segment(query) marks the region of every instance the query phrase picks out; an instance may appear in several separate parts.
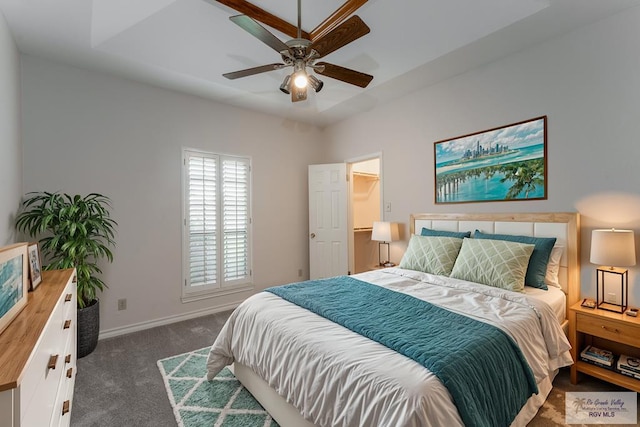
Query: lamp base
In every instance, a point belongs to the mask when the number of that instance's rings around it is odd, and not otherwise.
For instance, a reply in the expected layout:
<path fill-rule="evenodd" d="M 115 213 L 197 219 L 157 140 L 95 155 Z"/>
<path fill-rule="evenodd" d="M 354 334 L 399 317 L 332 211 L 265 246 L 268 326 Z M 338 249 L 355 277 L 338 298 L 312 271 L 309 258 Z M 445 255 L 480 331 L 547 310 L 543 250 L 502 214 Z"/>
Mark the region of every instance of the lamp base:
<path fill-rule="evenodd" d="M 619 305 L 611 303 L 606 302 L 602 302 L 596 307 L 599 309 L 613 312 L 622 314 L 627 308 L 627 306 Z"/>
<path fill-rule="evenodd" d="M 601 266 L 596 269 L 596 304 L 598 309 L 600 309 L 617 313 L 624 313 L 628 306 L 628 270 L 618 268 Z M 612 298 L 606 298 L 610 300 L 606 302 L 605 295 L 605 273 L 609 276 L 618 277 L 620 281 L 617 289 L 611 284 L 606 293 L 613 297 L 615 302 L 610 302 Z"/>

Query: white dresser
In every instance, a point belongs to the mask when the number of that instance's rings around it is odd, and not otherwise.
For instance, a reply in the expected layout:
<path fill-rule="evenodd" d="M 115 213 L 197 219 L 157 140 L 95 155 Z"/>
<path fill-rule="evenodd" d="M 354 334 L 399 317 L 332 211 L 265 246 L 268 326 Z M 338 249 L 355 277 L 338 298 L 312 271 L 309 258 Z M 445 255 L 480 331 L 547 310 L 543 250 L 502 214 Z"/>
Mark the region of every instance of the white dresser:
<path fill-rule="evenodd" d="M 27 305 L 22 311 L 0 335 L 0 427 L 26 427 L 69 426 L 76 369 L 76 277 L 74 269 L 43 272 L 41 284 L 34 291 L 29 293 Z"/>

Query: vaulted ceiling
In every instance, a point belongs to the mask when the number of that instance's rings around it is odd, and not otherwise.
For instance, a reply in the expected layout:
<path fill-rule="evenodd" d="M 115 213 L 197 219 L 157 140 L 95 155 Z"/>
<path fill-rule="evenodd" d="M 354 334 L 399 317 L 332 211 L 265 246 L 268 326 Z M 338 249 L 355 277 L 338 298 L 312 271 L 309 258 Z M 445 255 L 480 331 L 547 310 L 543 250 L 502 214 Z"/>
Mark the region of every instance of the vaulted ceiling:
<path fill-rule="evenodd" d="M 290 70 L 277 70 L 234 80 L 225 79 L 221 74 L 281 61 L 279 54 L 228 19 L 239 9 L 256 7 L 293 25 L 297 23 L 297 0 L 220 0 L 0 0 L 0 6 L 21 52 L 85 68 L 105 71 L 113 74 L 212 99 L 221 102 L 323 126 L 368 109 L 419 88 L 465 72 L 473 68 L 623 10 L 640 4 L 640 0 L 415 0 L 396 1 L 369 0 L 354 11 L 371 29 L 370 33 L 326 56 L 328 62 L 373 75 L 374 79 L 365 89 L 321 76 L 325 86 L 318 94 L 310 90 L 308 101 L 292 103 L 291 98 L 279 91 L 279 86 Z M 309 32 L 345 4 L 345 0 L 302 0 L 302 30 Z M 284 42 L 292 37 L 266 25 L 267 29 Z"/>

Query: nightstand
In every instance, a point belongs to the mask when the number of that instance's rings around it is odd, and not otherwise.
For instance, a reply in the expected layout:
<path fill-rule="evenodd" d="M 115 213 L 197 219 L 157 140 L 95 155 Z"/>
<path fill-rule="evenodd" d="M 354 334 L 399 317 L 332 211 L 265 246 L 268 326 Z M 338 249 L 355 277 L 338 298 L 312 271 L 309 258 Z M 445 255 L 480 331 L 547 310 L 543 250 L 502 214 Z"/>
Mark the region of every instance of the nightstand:
<path fill-rule="evenodd" d="M 600 348 L 609 350 L 618 355 L 622 353 L 635 357 L 640 357 L 640 318 L 634 317 L 599 309 L 592 309 L 581 307 L 580 301 L 570 308 L 569 319 L 569 339 L 572 346 L 571 354 L 575 362 L 571 368 L 571 384 L 577 384 L 579 373 L 583 373 L 640 393 L 640 381 L 611 370 L 594 365 L 580 360 L 580 352 L 588 345 L 594 345 Z"/>

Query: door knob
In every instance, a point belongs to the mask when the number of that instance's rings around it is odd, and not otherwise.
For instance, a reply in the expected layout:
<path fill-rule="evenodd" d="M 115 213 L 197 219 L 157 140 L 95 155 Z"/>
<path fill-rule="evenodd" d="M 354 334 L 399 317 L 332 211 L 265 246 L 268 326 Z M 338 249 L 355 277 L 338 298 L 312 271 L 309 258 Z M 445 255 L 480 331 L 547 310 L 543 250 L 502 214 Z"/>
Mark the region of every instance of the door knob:
<path fill-rule="evenodd" d="M 311 237 L 312 239 L 316 237 L 315 233 L 311 233 L 310 235 L 310 239 Z"/>

